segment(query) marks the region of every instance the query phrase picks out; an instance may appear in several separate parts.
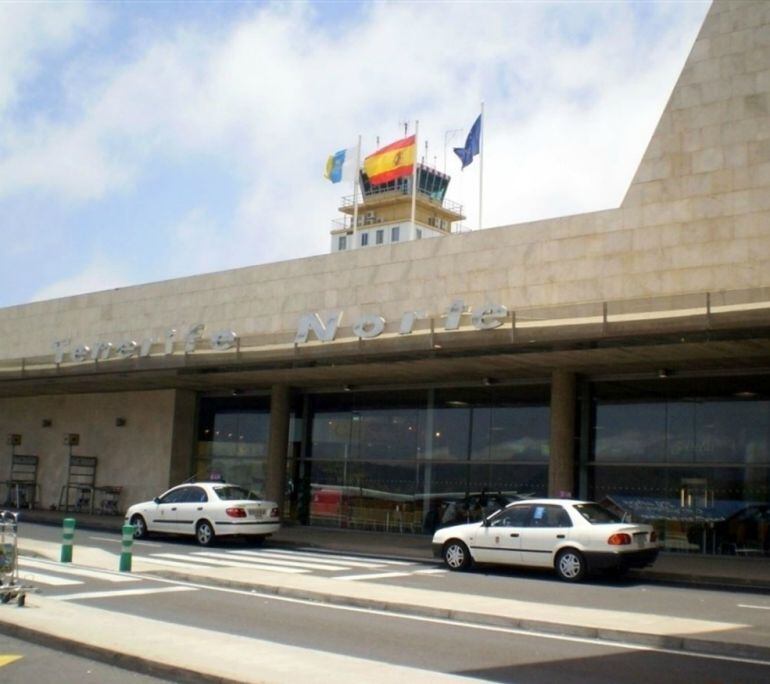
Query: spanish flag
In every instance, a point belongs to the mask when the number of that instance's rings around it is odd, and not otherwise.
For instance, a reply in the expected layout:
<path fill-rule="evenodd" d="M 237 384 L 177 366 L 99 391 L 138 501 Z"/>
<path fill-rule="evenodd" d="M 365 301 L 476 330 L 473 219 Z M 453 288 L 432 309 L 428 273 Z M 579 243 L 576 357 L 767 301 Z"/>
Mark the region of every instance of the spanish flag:
<path fill-rule="evenodd" d="M 371 185 L 377 185 L 412 174 L 414 169 L 416 147 L 414 134 L 391 144 L 366 157 L 364 163 L 364 170 L 369 179 Z"/>

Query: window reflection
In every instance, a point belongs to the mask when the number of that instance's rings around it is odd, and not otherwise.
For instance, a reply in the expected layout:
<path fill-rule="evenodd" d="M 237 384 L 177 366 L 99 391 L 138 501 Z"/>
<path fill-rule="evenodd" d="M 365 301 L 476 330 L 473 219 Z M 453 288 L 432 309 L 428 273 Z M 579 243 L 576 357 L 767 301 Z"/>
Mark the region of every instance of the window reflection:
<path fill-rule="evenodd" d="M 210 479 L 226 481 L 238 484 L 263 495 L 265 475 L 264 471 L 269 431 L 269 399 L 265 397 L 247 397 L 243 398 L 205 398 L 201 400 L 197 454 L 195 464 L 195 476 L 200 479 Z"/>
<path fill-rule="evenodd" d="M 639 520 L 653 523 L 658 530 L 664 549 L 674 552 L 770 556 L 770 402 L 762 400 L 740 401 L 732 399 L 694 399 L 651 402 L 599 402 L 596 407 L 594 450 L 589 465 L 589 478 L 592 483 L 591 496 Z"/>
<path fill-rule="evenodd" d="M 544 495 L 547 489 L 548 433 L 549 412 L 544 389 L 475 389 L 322 395 L 313 396 L 311 443 L 305 458 L 305 475 L 311 482 L 310 523 L 428 533 L 447 521 L 482 515 L 488 507 L 499 506 L 523 496 Z"/>

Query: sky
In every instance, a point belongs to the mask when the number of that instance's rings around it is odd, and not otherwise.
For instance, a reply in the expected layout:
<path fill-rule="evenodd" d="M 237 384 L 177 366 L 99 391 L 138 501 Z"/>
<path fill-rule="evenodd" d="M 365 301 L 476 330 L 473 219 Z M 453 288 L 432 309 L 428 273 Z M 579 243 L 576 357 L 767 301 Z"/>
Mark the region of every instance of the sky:
<path fill-rule="evenodd" d="M 327 156 L 362 139 L 363 156 L 403 136 L 406 121 L 410 135 L 419 120 L 419 156 L 452 178 L 446 198 L 464 205 L 464 229 L 479 230 L 479 159 L 464 170 L 450 148 L 461 145 L 484 102 L 483 229 L 616 207 L 621 202 L 708 9 L 709 0 L 569 2 L 408 2 L 62 1 L 0 1 L 0 307 L 326 253 L 342 196 L 352 195 L 352 184 L 333 184 L 322 178 Z"/>

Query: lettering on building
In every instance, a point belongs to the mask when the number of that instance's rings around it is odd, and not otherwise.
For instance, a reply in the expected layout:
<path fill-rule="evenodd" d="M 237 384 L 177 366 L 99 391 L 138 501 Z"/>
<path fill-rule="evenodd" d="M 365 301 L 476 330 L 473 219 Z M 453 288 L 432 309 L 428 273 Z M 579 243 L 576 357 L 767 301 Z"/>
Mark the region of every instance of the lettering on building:
<path fill-rule="evenodd" d="M 73 343 L 70 339 L 56 339 L 53 344 L 54 361 L 57 365 L 66 362 L 98 362 L 117 359 L 145 358 L 151 356 L 156 345 L 162 345 L 162 352 L 157 352 L 153 355 L 193 354 L 205 348 L 211 351 L 222 352 L 239 349 L 239 335 L 233 330 L 219 330 L 209 333 L 204 323 L 195 323 L 182 332 L 174 328 L 166 329 L 161 336 L 138 339 L 125 339 L 112 342 Z M 504 324 L 509 314 L 507 307 L 499 304 L 490 303 L 470 309 L 462 299 L 454 299 L 441 316 L 441 326 L 445 332 L 458 331 L 463 325 L 463 320 L 473 328 L 480 331 L 495 329 Z M 322 315 L 317 312 L 304 314 L 299 318 L 293 344 L 300 345 L 315 340 L 325 343 L 334 341 L 342 324 L 344 312 L 339 310 Z M 351 327 L 354 337 L 364 340 L 377 338 L 385 332 L 387 323 L 385 318 L 375 313 L 365 313 L 353 322 Z M 398 335 L 404 336 L 413 334 L 417 320 L 431 320 L 424 310 L 410 310 L 403 313 L 399 321 Z"/>

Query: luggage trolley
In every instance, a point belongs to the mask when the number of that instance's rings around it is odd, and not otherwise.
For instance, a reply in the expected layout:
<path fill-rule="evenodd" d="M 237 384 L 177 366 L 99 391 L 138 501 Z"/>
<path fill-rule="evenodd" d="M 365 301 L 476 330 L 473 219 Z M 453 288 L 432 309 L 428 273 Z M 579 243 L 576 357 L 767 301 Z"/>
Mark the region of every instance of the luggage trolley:
<path fill-rule="evenodd" d="M 18 564 L 18 514 L 11 511 L 0 511 L 0 603 L 6 604 L 15 599 L 19 607 L 24 607 L 26 599 L 26 593 L 33 589 L 30 587 L 22 586 L 20 582 Z"/>

